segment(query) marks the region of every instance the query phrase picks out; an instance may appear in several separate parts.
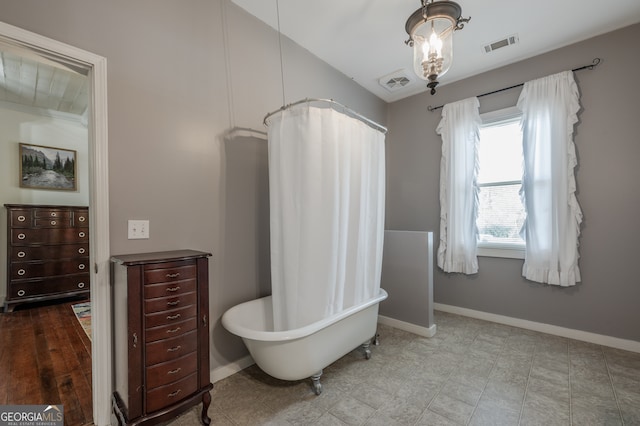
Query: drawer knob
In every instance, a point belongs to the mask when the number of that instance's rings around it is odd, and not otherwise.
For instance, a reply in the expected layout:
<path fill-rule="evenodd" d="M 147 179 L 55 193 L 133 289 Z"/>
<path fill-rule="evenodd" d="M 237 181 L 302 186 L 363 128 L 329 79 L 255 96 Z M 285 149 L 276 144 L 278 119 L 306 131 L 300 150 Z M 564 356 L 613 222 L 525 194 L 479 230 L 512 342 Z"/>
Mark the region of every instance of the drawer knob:
<path fill-rule="evenodd" d="M 57 223 L 57 221 L 53 220 L 49 223 L 53 226 L 55 226 Z"/>
<path fill-rule="evenodd" d="M 17 220 L 20 222 L 24 222 L 26 219 L 27 218 L 23 215 L 21 215 L 17 217 Z"/>
<path fill-rule="evenodd" d="M 77 284 L 78 288 L 83 288 L 85 287 L 85 283 L 83 282 L 81 282 Z"/>
<path fill-rule="evenodd" d="M 24 258 L 26 255 L 27 254 L 23 251 L 19 251 L 17 254 L 18 257 L 20 258 Z"/>
<path fill-rule="evenodd" d="M 26 272 L 24 269 L 19 269 L 17 272 L 18 275 L 20 276 L 24 276 Z"/>
<path fill-rule="evenodd" d="M 80 216 L 78 219 L 79 222 L 83 222 L 87 219 L 83 216 Z"/>
<path fill-rule="evenodd" d="M 180 345 L 170 348 L 167 349 L 167 352 L 175 352 L 180 350 L 181 349 L 181 345 Z"/>
<path fill-rule="evenodd" d="M 175 333 L 181 330 L 181 327 L 177 327 L 174 329 L 170 329 L 165 332 L 169 333 Z"/>
<path fill-rule="evenodd" d="M 180 286 L 175 286 L 177 287 L 167 288 L 166 291 L 169 292 L 175 292 L 179 290 L 180 290 Z"/>
<path fill-rule="evenodd" d="M 24 296 L 26 294 L 25 290 L 21 290 L 23 289 L 20 290 L 17 292 L 18 296 Z"/>
<path fill-rule="evenodd" d="M 180 318 L 181 316 L 182 315 L 178 313 L 178 314 L 166 316 L 167 320 L 175 320 Z"/>
<path fill-rule="evenodd" d="M 51 212 L 50 215 L 52 217 L 56 217 L 57 215 L 57 213 L 55 212 Z"/>
<path fill-rule="evenodd" d="M 86 236 L 85 232 L 79 232 L 79 237 L 84 238 Z"/>
<path fill-rule="evenodd" d="M 78 267 L 80 270 L 84 270 L 86 266 L 83 264 L 79 264 Z"/>
<path fill-rule="evenodd" d="M 78 251 L 79 254 L 83 254 L 85 253 L 85 249 L 83 248 L 79 248 Z"/>
<path fill-rule="evenodd" d="M 170 306 L 177 306 L 180 302 L 180 300 L 174 300 L 176 301 L 171 301 L 167 302 L 167 305 Z"/>
<path fill-rule="evenodd" d="M 167 276 L 165 277 L 170 278 L 178 278 L 180 275 L 180 273 L 175 273 L 171 274 L 169 273 L 165 275 Z"/>
<path fill-rule="evenodd" d="M 172 397 L 170 398 L 177 396 L 181 391 L 181 389 L 179 389 L 175 391 L 168 394 L 168 397 Z"/>
<path fill-rule="evenodd" d="M 168 375 L 175 374 L 176 374 L 181 371 L 181 368 L 179 367 L 173 370 L 168 371 L 167 373 Z"/>
<path fill-rule="evenodd" d="M 24 240 L 26 237 L 27 236 L 23 233 L 21 233 L 17 235 L 17 238 L 20 240 Z"/>

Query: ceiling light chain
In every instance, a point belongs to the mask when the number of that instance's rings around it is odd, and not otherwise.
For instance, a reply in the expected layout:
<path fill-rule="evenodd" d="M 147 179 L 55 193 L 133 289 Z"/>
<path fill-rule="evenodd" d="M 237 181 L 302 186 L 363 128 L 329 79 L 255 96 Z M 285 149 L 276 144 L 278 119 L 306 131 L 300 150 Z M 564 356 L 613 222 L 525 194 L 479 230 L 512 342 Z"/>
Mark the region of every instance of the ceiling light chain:
<path fill-rule="evenodd" d="M 471 18 L 461 18 L 462 9 L 456 2 L 446 0 L 432 1 L 421 0 L 421 8 L 415 11 L 408 19 L 404 27 L 410 38 L 404 43 L 414 48 L 414 71 L 420 78 L 428 81 L 427 87 L 431 89 L 431 95 L 436 93 L 436 86 L 440 83 L 436 80 L 448 71 L 451 65 L 453 57 L 453 49 L 452 40 L 453 32 L 464 28 L 465 23 L 469 22 Z"/>

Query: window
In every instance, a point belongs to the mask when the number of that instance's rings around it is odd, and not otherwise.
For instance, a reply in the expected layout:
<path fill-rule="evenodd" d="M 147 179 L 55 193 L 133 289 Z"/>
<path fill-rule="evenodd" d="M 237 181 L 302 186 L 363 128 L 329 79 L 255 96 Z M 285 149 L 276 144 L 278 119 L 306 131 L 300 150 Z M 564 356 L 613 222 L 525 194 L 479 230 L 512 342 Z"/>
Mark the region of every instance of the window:
<path fill-rule="evenodd" d="M 522 133 L 520 125 L 521 113 L 517 108 L 510 108 L 481 115 L 482 121 L 478 146 L 478 166 L 477 183 L 479 190 L 478 197 L 479 201 L 477 222 L 478 232 L 478 254 L 484 256 L 524 258 L 525 243 L 519 234 L 526 216 L 519 192 L 521 188 L 523 171 Z"/>

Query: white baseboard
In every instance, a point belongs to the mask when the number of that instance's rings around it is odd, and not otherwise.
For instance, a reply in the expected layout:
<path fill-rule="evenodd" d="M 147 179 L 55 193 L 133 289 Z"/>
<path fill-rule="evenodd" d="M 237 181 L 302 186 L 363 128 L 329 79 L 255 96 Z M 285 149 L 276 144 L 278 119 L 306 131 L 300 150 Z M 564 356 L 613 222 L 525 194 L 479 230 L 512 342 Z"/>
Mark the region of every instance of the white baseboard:
<path fill-rule="evenodd" d="M 425 327 L 406 322 L 384 316 L 380 315 L 378 317 L 378 322 L 381 324 L 386 325 L 409 332 L 425 337 L 433 337 L 436 333 L 436 326 L 435 324 L 430 327 Z"/>
<path fill-rule="evenodd" d="M 434 309 L 441 311 L 493 322 L 516 327 L 582 341 L 624 350 L 640 353 L 640 342 L 629 340 L 573 329 L 542 323 L 510 317 L 444 304 L 434 303 Z"/>
<path fill-rule="evenodd" d="M 217 382 L 238 372 L 254 364 L 255 363 L 251 356 L 248 355 L 236 361 L 229 364 L 212 369 L 210 373 L 211 379 L 213 383 Z"/>

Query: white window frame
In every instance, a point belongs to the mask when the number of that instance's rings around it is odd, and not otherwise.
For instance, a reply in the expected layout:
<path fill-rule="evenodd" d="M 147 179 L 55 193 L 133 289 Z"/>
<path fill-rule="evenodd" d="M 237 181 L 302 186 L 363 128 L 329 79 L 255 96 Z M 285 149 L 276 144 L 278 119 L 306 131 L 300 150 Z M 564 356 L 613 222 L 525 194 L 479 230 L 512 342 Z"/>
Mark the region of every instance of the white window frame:
<path fill-rule="evenodd" d="M 479 241 L 477 245 L 477 255 L 485 257 L 496 257 L 505 258 L 524 259 L 525 255 L 526 243 L 509 243 L 481 242 Z M 522 113 L 516 106 L 480 114 L 482 122 L 481 127 L 499 124 L 503 122 L 509 122 L 521 117 Z"/>

